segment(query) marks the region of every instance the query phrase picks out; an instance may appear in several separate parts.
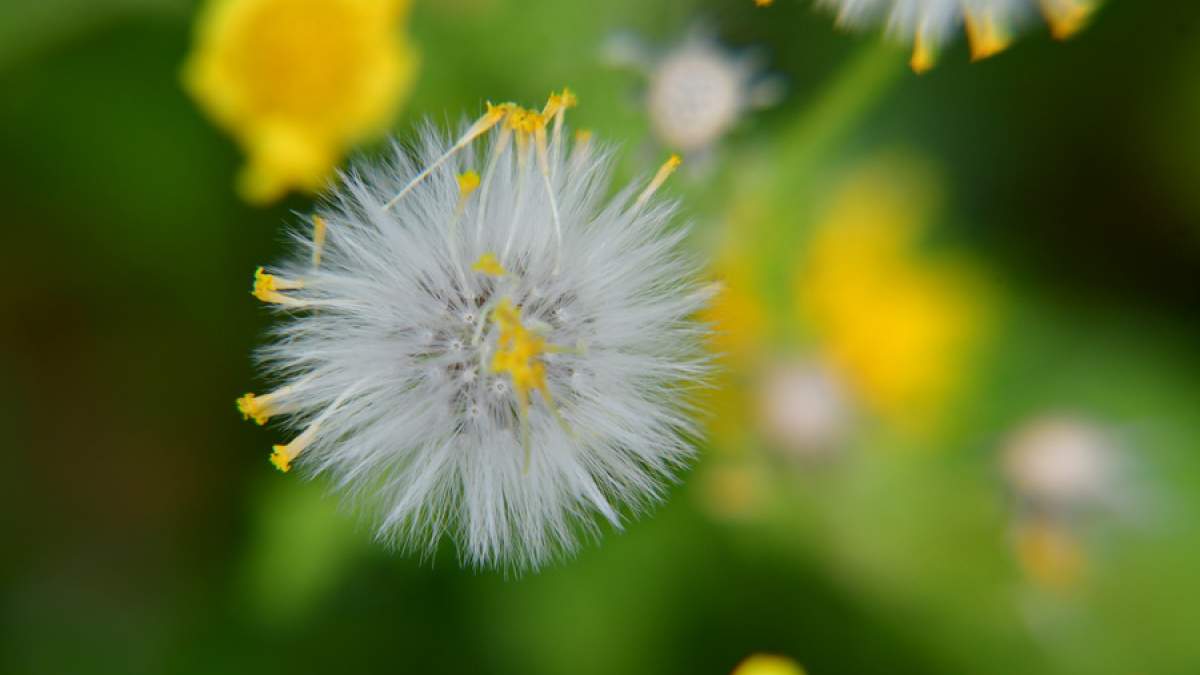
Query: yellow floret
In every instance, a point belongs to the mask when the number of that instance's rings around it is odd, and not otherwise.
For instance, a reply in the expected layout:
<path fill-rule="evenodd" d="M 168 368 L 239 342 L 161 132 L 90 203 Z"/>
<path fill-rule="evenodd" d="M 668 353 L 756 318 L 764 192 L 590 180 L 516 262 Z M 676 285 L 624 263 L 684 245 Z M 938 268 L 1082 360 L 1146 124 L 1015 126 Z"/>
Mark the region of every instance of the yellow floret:
<path fill-rule="evenodd" d="M 303 287 L 303 281 L 282 279 L 270 274 L 266 273 L 262 267 L 257 267 L 254 276 L 254 283 L 252 294 L 260 301 L 279 304 L 300 304 L 294 299 L 279 292 L 285 290 L 295 290 Z"/>
<path fill-rule="evenodd" d="M 248 393 L 236 400 L 237 409 L 243 415 L 243 419 L 249 420 L 253 419 L 256 424 L 263 425 L 269 420 L 271 414 L 265 400 L 266 397 L 257 397 L 252 393 Z"/>
<path fill-rule="evenodd" d="M 506 298 L 501 301 L 493 311 L 493 319 L 499 326 L 498 350 L 493 359 L 492 368 L 493 372 L 506 373 L 510 376 L 514 388 L 523 406 L 527 406 L 530 390 L 538 390 L 546 394 L 545 369 L 539 358 L 547 351 L 545 340 L 534 332 L 530 331 L 521 323 L 519 310 Z"/>
<path fill-rule="evenodd" d="M 478 173 L 472 170 L 470 170 L 456 176 L 456 180 L 461 194 L 464 198 L 474 192 L 480 186 L 480 177 Z"/>
<path fill-rule="evenodd" d="M 272 465 L 281 472 L 286 473 L 290 471 L 291 465 L 291 459 L 287 453 L 287 446 L 283 445 L 274 445 L 272 454 L 269 459 Z"/>
<path fill-rule="evenodd" d="M 494 253 L 488 252 L 482 255 L 472 266 L 472 270 L 488 275 L 498 277 L 503 276 L 508 273 L 503 267 Z"/>

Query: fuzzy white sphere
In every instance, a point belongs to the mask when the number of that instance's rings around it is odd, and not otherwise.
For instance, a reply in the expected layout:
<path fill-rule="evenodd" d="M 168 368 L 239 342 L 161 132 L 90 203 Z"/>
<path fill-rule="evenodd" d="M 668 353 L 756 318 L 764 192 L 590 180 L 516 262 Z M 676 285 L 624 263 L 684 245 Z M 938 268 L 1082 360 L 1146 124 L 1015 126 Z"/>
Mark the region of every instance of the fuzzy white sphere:
<path fill-rule="evenodd" d="M 1110 499 L 1116 487 L 1116 457 L 1118 453 L 1112 436 L 1101 428 L 1071 417 L 1054 416 L 1035 419 L 1020 428 L 1005 447 L 1004 454 L 1005 471 L 1010 484 L 1019 495 L 1037 506 L 1055 511 L 1066 511 L 1098 505 Z"/>
<path fill-rule="evenodd" d="M 749 103 L 749 84 L 754 72 L 713 43 L 693 40 L 678 49 L 667 53 L 651 72 L 647 101 L 650 120 L 656 135 L 668 146 L 688 152 L 701 150 L 713 144 L 734 126 Z"/>
<path fill-rule="evenodd" d="M 685 153 L 692 159 L 710 152 L 742 119 L 748 111 L 774 105 L 781 97 L 784 89 L 781 80 L 764 72 L 760 56 L 753 50 L 736 51 L 724 46 L 704 25 L 696 25 L 677 43 L 665 49 L 654 48 L 630 33 L 622 32 L 611 35 L 604 45 L 603 58 L 610 66 L 636 69 L 648 79 L 645 99 L 646 113 L 656 139 L 664 146 Z"/>
<path fill-rule="evenodd" d="M 282 314 L 269 344 L 260 351 L 261 364 L 283 386 L 271 395 L 243 400 L 243 410 L 260 420 L 280 414 L 301 436 L 276 451 L 277 464 L 331 477 L 338 490 L 376 515 L 379 539 L 428 554 L 445 536 L 455 541 L 463 561 L 480 566 L 537 567 L 595 534 L 602 520 L 618 527 L 626 517 L 661 499 L 666 485 L 694 454 L 687 438 L 698 432 L 689 400 L 708 369 L 701 342 L 705 329 L 692 319 L 708 297 L 698 280 L 698 265 L 679 250 L 686 229 L 671 225 L 675 207 L 652 198 L 673 162 L 643 192 L 633 185 L 609 197 L 609 156 L 584 140 L 571 145 L 563 140 L 562 109 L 540 113 L 507 105 L 493 108 L 456 140 L 428 129 L 414 154 L 398 148 L 389 163 L 361 166 L 344 178 L 319 213 L 320 237 L 296 232 L 295 256 L 261 275 L 264 298 Z"/>
<path fill-rule="evenodd" d="M 817 361 L 780 362 L 767 369 L 760 384 L 758 404 L 760 423 L 768 438 L 782 450 L 798 459 L 810 460 L 829 457 L 837 452 L 850 430 L 851 416 L 850 402 L 843 386 L 833 371 L 826 365 Z"/>

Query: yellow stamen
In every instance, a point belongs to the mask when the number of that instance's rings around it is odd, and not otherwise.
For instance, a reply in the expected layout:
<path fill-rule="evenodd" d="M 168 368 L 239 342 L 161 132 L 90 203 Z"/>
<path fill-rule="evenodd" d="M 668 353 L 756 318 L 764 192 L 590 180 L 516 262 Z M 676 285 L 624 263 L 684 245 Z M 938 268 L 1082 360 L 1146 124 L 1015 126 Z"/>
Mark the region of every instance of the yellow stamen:
<path fill-rule="evenodd" d="M 312 215 L 312 221 L 314 226 L 313 235 L 313 242 L 312 263 L 314 267 L 319 266 L 321 259 L 326 238 L 327 223 L 324 218 L 317 215 Z"/>
<path fill-rule="evenodd" d="M 546 386 L 544 378 L 545 370 L 539 358 L 546 350 L 545 340 L 534 332 L 527 329 L 521 322 L 520 310 L 512 305 L 508 299 L 504 297 L 494 309 L 492 315 L 493 320 L 499 327 L 498 349 L 493 359 L 492 371 L 508 373 L 518 394 L 528 394 L 530 390 L 544 390 Z"/>
<path fill-rule="evenodd" d="M 478 173 L 472 170 L 470 170 L 456 176 L 456 178 L 461 195 L 464 197 L 468 196 L 478 188 L 480 183 L 480 177 Z"/>
<path fill-rule="evenodd" d="M 491 276 L 499 277 L 504 276 L 507 272 L 500 263 L 496 255 L 490 252 L 486 252 L 472 265 L 472 270 Z"/>
<path fill-rule="evenodd" d="M 311 444 L 320 425 L 320 420 L 312 424 L 298 436 L 286 445 L 277 444 L 273 446 L 273 451 L 269 459 L 273 466 L 282 472 L 286 473 L 290 471 L 291 463 Z"/>
<path fill-rule="evenodd" d="M 542 114 L 548 119 L 552 116 L 554 120 L 552 142 L 554 157 L 554 163 L 557 164 L 561 147 L 562 131 L 566 109 L 578 106 L 578 99 L 570 89 L 564 87 L 560 95 L 552 93 Z"/>
<path fill-rule="evenodd" d="M 261 266 L 255 270 L 252 294 L 261 301 L 270 303 L 292 305 L 304 304 L 302 302 L 278 292 L 285 290 L 291 290 L 303 288 L 303 282 L 298 280 L 291 280 L 279 278 L 265 272 Z"/>
<path fill-rule="evenodd" d="M 505 122 L 505 128 L 515 132 L 517 151 L 517 170 L 516 203 L 511 216 L 505 245 L 502 252 L 503 256 L 507 257 L 515 237 L 518 222 L 523 212 L 525 193 L 525 177 L 530 151 L 530 136 L 538 129 L 544 126 L 545 120 L 539 113 L 515 106 Z"/>
<path fill-rule="evenodd" d="M 565 110 L 577 106 L 578 102 L 577 98 L 573 92 L 568 88 L 564 88 L 561 93 L 551 93 L 546 104 L 543 109 L 542 114 L 547 120 Z"/>
<path fill-rule="evenodd" d="M 918 30 L 914 38 L 913 52 L 910 61 L 910 66 L 916 74 L 921 74 L 927 72 L 935 65 L 936 59 L 936 54 L 930 42 L 924 33 L 924 30 Z"/>
<path fill-rule="evenodd" d="M 478 187 L 480 183 L 480 178 L 478 173 L 472 170 L 470 170 L 456 176 L 460 194 L 455 213 L 455 225 L 457 225 L 457 219 L 465 209 L 468 200 L 470 196 Z"/>
<path fill-rule="evenodd" d="M 1079 31 L 1087 24 L 1097 5 L 1093 0 L 1041 0 L 1041 8 L 1054 38 L 1064 40 L 1069 38 Z"/>
<path fill-rule="evenodd" d="M 274 467 L 281 472 L 286 473 L 290 471 L 291 466 L 286 446 L 282 445 L 274 445 L 272 453 L 269 460 Z"/>
<path fill-rule="evenodd" d="M 994 15 L 990 10 L 979 13 L 968 10 L 965 14 L 965 23 L 973 61 L 978 61 L 994 55 L 1006 49 L 1011 41 L 1011 36 L 996 20 Z"/>
<path fill-rule="evenodd" d="M 361 382 L 345 390 L 298 436 L 286 445 L 274 445 L 270 461 L 278 470 L 285 473 L 290 471 L 291 464 L 314 440 L 321 425 L 339 409 L 343 402 L 357 390 Z"/>
<path fill-rule="evenodd" d="M 576 131 L 574 137 L 577 144 L 589 144 L 593 134 L 590 129 L 580 129 Z"/>
<path fill-rule="evenodd" d="M 491 368 L 492 372 L 508 374 L 517 397 L 521 426 L 521 436 L 525 454 L 524 471 L 528 470 L 531 452 L 529 440 L 528 413 L 530 402 L 530 391 L 537 390 L 554 416 L 565 429 L 566 425 L 557 410 L 545 381 L 545 366 L 541 360 L 542 354 L 562 350 L 546 343 L 541 336 L 525 327 L 521 322 L 520 310 L 512 305 L 508 298 L 503 298 L 492 312 L 492 319 L 499 327 L 500 332 Z"/>
<path fill-rule="evenodd" d="M 252 393 L 248 393 L 236 400 L 236 405 L 244 420 L 252 420 L 258 425 L 263 426 L 276 411 L 271 405 L 273 395 L 257 396 Z"/>
<path fill-rule="evenodd" d="M 530 110 L 517 106 L 513 106 L 505 119 L 505 123 L 506 127 L 521 134 L 531 134 L 539 128 L 545 125 L 547 117 L 536 111 Z"/>
<path fill-rule="evenodd" d="M 383 209 L 388 210 L 443 163 L 456 153 L 468 145 L 475 139 L 489 130 L 507 116 L 511 117 L 511 111 L 519 108 L 512 103 L 504 103 L 496 105 L 488 102 L 485 114 L 478 119 L 449 150 L 418 174 L 394 197 L 384 205 Z"/>
<path fill-rule="evenodd" d="M 676 169 L 681 165 L 682 160 L 678 154 L 672 154 L 660 167 L 651 182 L 639 196 L 634 205 L 635 210 L 640 209 L 650 198 Z"/>

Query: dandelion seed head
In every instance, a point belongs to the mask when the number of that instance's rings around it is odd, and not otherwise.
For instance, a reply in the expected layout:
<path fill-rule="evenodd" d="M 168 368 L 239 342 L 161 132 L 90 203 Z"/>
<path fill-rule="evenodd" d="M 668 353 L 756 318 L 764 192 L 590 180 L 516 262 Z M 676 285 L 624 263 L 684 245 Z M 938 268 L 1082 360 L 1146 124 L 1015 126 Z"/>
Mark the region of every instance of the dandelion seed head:
<path fill-rule="evenodd" d="M 679 247 L 686 230 L 670 227 L 675 209 L 657 198 L 658 177 L 642 191 L 635 184 L 608 198 L 609 153 L 586 142 L 566 143 L 562 119 L 575 97 L 563 91 L 539 111 L 499 103 L 452 140 L 430 128 L 412 153 L 400 148 L 385 166 L 361 165 L 346 176 L 319 214 L 326 226 L 320 266 L 311 265 L 313 243 L 301 232 L 295 238 L 295 255 L 270 270 L 270 289 L 254 293 L 282 313 L 270 343 L 259 352 L 266 372 L 283 383 L 278 391 L 238 405 L 252 418 L 265 398 L 299 436 L 271 456 L 276 467 L 328 475 L 341 492 L 374 514 L 379 539 L 428 554 L 444 536 L 454 540 L 464 561 L 478 566 L 535 567 L 574 549 L 605 520 L 618 528 L 625 517 L 654 503 L 694 452 L 687 439 L 695 433 L 692 389 L 707 375 L 703 327 L 693 319 L 708 297 L 696 280 L 699 268 Z"/>
<path fill-rule="evenodd" d="M 665 144 L 687 151 L 703 148 L 722 136 L 735 124 L 743 108 L 744 75 L 739 66 L 722 52 L 707 45 L 688 47 L 668 54 L 653 72 L 648 93 L 648 108 L 655 131 Z"/>
<path fill-rule="evenodd" d="M 798 459 L 815 459 L 828 457 L 839 450 L 850 429 L 851 405 L 834 369 L 816 360 L 778 363 L 767 369 L 760 387 L 758 404 L 760 423 L 765 433 L 781 450 Z"/>
<path fill-rule="evenodd" d="M 950 40 L 953 33 L 961 28 L 966 31 L 973 60 L 980 60 L 999 53 L 1008 47 L 1016 30 L 1032 15 L 1041 12 L 1056 39 L 1066 39 L 1083 28 L 1099 4 L 1099 0 L 818 0 L 818 4 L 834 12 L 839 25 L 854 27 L 881 25 L 894 37 L 913 43 L 911 67 L 919 73 L 934 67 L 939 49 Z"/>
<path fill-rule="evenodd" d="M 659 53 L 653 53 L 632 36 L 619 34 L 610 38 L 606 50 L 607 59 L 614 65 L 635 67 L 644 72 L 648 80 L 645 104 L 652 130 L 662 145 L 690 155 L 707 151 L 723 138 L 742 118 L 748 110 L 768 106 L 779 98 L 781 90 L 778 80 L 764 76 L 758 59 L 747 53 L 737 53 L 723 46 L 705 30 L 696 27 L 680 43 Z"/>
<path fill-rule="evenodd" d="M 1034 419 L 1016 431 L 1004 448 L 1005 472 L 1011 486 L 1018 495 L 1039 510 L 1066 513 L 1082 508 L 1093 507 L 1111 498 L 1116 487 L 1116 460 L 1119 453 L 1112 435 L 1094 424 L 1070 416 L 1056 415 Z"/>

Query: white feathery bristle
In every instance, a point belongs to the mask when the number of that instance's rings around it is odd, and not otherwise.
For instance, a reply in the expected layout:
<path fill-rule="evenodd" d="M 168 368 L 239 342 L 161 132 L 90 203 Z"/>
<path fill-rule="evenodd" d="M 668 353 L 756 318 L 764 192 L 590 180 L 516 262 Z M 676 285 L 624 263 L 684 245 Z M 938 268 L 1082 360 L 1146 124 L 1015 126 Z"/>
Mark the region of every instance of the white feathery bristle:
<path fill-rule="evenodd" d="M 968 19 L 984 22 L 1005 34 L 1022 23 L 1030 16 L 1042 12 L 1053 26 L 1072 17 L 1081 20 L 1096 4 L 1095 0 L 817 0 L 817 4 L 832 11 L 840 25 L 859 28 L 876 25 L 884 26 L 889 34 L 906 41 L 917 39 L 926 41 L 933 48 L 948 42 L 952 34 L 961 28 Z M 1057 30 L 1067 30 L 1064 24 Z"/>
<path fill-rule="evenodd" d="M 642 185 L 631 185 L 610 199 L 608 154 L 582 144 L 569 151 L 560 126 L 562 112 L 532 113 L 532 126 L 520 127 L 521 108 L 505 103 L 465 130 L 478 138 L 467 144 L 427 127 L 412 155 L 398 147 L 389 163 L 360 166 L 346 175 L 319 212 L 326 239 L 316 267 L 309 237 L 298 232 L 291 258 L 263 275 L 277 290 L 260 295 L 282 314 L 269 344 L 260 350 L 261 364 L 282 387 L 247 404 L 257 419 L 279 414 L 301 437 L 276 451 L 277 466 L 330 476 L 338 491 L 374 515 L 380 540 L 429 554 L 444 537 L 454 540 L 465 563 L 514 569 L 535 567 L 577 548 L 582 537 L 596 534 L 603 519 L 614 526 L 657 501 L 694 453 L 688 439 L 697 433 L 691 401 L 709 369 L 702 343 L 706 329 L 693 319 L 708 297 L 697 282 L 700 267 L 679 249 L 686 229 L 671 226 L 675 208 L 657 199 L 634 203 Z M 461 148 L 413 186 L 409 184 L 457 143 Z"/>

